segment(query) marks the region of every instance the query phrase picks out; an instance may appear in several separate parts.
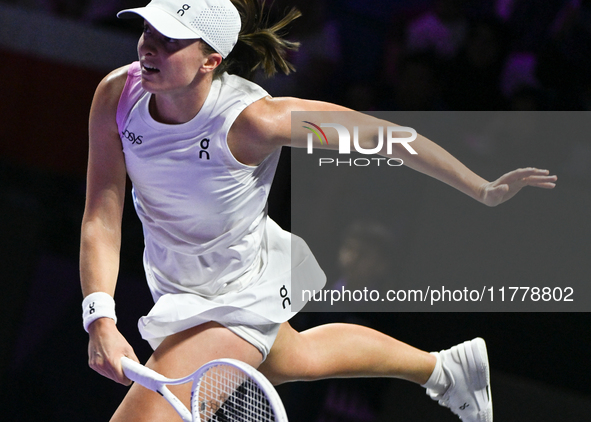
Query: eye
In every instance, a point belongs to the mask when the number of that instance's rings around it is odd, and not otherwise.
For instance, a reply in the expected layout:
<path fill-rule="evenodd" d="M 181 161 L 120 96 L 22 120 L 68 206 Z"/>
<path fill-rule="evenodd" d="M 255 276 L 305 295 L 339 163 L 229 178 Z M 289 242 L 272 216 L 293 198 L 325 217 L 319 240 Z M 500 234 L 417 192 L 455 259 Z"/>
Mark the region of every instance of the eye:
<path fill-rule="evenodd" d="M 176 43 L 177 41 L 177 39 L 167 38 L 169 37 L 164 37 L 164 40 L 168 43 Z"/>

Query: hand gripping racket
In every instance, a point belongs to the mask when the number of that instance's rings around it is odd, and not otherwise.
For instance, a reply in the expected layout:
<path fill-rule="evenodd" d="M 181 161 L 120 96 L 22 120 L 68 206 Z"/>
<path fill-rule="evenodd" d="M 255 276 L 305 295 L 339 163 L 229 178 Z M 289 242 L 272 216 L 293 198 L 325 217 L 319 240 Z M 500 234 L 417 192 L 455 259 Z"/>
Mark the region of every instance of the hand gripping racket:
<path fill-rule="evenodd" d="M 283 403 L 273 386 L 263 375 L 250 365 L 234 359 L 221 359 L 212 361 L 202 366 L 195 372 L 183 378 L 175 379 L 170 379 L 124 356 L 121 361 L 124 372 L 129 379 L 153 391 L 157 392 L 169 402 L 185 422 L 288 422 Z M 192 381 L 191 406 L 191 412 L 184 405 L 166 386 L 184 384 Z"/>

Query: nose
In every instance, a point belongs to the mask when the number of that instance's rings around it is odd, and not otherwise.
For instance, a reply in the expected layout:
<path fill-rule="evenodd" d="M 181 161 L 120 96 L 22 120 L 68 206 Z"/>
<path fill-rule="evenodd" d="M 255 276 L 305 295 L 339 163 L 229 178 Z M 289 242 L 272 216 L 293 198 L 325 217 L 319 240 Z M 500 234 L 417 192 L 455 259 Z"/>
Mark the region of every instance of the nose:
<path fill-rule="evenodd" d="M 151 56 L 155 55 L 157 51 L 154 42 L 151 38 L 152 37 L 146 37 L 143 33 L 138 42 L 138 52 L 140 56 Z"/>

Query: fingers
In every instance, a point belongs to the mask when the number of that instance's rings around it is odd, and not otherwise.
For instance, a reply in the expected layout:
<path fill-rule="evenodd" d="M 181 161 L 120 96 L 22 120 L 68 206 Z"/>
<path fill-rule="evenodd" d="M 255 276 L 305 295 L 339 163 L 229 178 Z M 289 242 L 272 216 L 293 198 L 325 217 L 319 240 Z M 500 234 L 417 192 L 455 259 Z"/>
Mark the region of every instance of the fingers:
<path fill-rule="evenodd" d="M 512 171 L 506 174 L 499 179 L 498 182 L 504 184 L 513 184 L 517 183 L 522 186 L 540 187 L 550 189 L 554 187 L 558 177 L 554 175 L 549 175 L 549 171 L 544 169 L 539 169 L 529 167 L 531 168 L 523 168 Z"/>
<path fill-rule="evenodd" d="M 529 177 L 536 176 L 547 176 L 549 173 L 549 171 L 530 167 L 531 168 L 522 168 L 514 170 L 502 176 L 503 183 L 512 183 Z"/>
<path fill-rule="evenodd" d="M 529 186 L 550 189 L 554 188 L 556 186 L 557 176 L 531 176 L 525 179 L 526 183 Z"/>
<path fill-rule="evenodd" d="M 547 189 L 552 189 L 557 185 L 554 183 L 544 183 L 540 184 L 537 184 L 533 187 L 537 187 Z"/>
<path fill-rule="evenodd" d="M 126 376 L 123 370 L 123 366 L 121 364 L 121 357 L 125 356 L 139 363 L 138 359 L 133 352 L 134 351 L 130 349 L 123 353 L 119 355 L 112 364 L 114 378 L 110 378 L 115 381 L 126 386 L 131 385 L 132 381 Z"/>
<path fill-rule="evenodd" d="M 525 186 L 537 187 L 547 189 L 553 189 L 557 180 L 557 175 L 550 175 L 548 170 L 529 167 L 517 169 L 505 174 L 493 182 L 484 184 L 481 188 L 481 202 L 489 206 L 496 206 L 508 200 L 518 193 Z"/>
<path fill-rule="evenodd" d="M 515 170 L 510 173 L 516 173 L 522 175 L 522 177 L 526 177 L 536 175 L 549 175 L 549 170 L 545 169 L 540 169 L 532 167 L 527 167 L 529 168 L 522 168 Z"/>

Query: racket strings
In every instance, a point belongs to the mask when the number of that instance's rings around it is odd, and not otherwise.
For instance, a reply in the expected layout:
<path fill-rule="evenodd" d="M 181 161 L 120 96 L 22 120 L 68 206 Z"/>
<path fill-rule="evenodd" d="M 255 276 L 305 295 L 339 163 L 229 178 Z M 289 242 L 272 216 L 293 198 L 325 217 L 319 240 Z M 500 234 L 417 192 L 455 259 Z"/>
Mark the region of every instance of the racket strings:
<path fill-rule="evenodd" d="M 263 390 L 247 375 L 237 368 L 224 364 L 211 367 L 201 378 L 197 386 L 197 390 L 193 392 L 192 405 L 195 420 L 211 422 L 270 422 L 275 420 L 274 412 Z M 195 418 L 197 413 L 200 419 Z"/>

